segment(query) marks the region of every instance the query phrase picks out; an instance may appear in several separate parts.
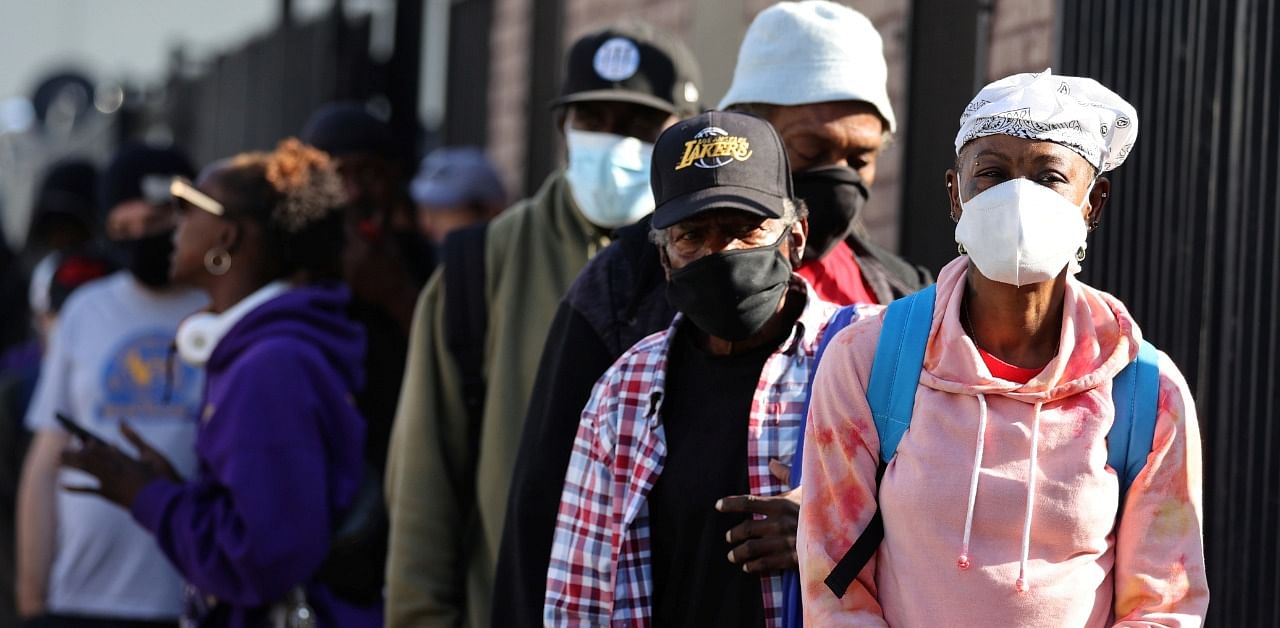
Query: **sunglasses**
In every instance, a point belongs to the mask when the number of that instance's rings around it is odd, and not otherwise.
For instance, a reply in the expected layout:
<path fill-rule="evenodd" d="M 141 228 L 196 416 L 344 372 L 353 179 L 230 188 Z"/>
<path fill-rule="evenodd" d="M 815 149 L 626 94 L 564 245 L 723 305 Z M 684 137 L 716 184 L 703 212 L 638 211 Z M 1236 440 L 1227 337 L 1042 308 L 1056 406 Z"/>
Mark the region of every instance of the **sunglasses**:
<path fill-rule="evenodd" d="M 184 202 L 211 214 L 220 217 L 225 215 L 225 208 L 221 203 L 199 190 L 187 179 L 183 177 L 174 177 L 170 184 L 169 191 L 175 201 Z"/>

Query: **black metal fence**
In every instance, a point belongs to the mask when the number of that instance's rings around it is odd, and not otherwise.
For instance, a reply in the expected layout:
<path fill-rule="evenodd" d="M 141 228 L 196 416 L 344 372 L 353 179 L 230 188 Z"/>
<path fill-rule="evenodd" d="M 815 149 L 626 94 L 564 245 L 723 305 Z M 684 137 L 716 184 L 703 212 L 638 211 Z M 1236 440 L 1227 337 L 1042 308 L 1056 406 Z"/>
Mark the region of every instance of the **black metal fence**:
<path fill-rule="evenodd" d="M 339 9 L 326 18 L 302 24 L 288 22 L 236 49 L 216 57 L 195 76 L 175 75 L 168 84 L 163 115 L 175 138 L 201 163 L 251 149 L 270 149 L 280 138 L 299 134 L 308 116 L 322 104 L 334 100 L 383 101 L 392 124 L 411 145 L 418 141 L 417 107 L 418 11 L 399 20 L 414 27 L 397 39 L 396 50 L 389 60 L 375 60 L 369 55 L 371 25 L 368 15 L 348 20 Z M 397 11 L 420 8 L 420 2 L 397 2 Z"/>
<path fill-rule="evenodd" d="M 1092 284 L 1117 294 L 1128 304 L 1149 337 L 1181 366 L 1195 394 L 1205 446 L 1206 551 L 1212 596 L 1208 625 L 1280 626 L 1280 430 L 1280 318 L 1280 114 L 1280 0 L 1062 0 L 1062 73 L 1093 76 L 1131 101 L 1140 113 L 1139 142 L 1128 162 L 1114 173 L 1112 202 L 1101 229 L 1093 235 L 1085 275 Z"/>

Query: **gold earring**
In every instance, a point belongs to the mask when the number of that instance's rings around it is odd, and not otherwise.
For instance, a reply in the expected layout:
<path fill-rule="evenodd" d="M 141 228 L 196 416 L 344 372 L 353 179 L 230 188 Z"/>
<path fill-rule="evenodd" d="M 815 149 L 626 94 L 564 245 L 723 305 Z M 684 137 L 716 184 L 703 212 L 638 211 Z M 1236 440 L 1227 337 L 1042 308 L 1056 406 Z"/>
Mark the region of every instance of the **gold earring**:
<path fill-rule="evenodd" d="M 232 259 L 230 253 L 218 246 L 207 251 L 204 257 L 204 264 L 206 269 L 211 275 L 218 276 L 224 275 L 231 269 L 232 263 Z"/>
<path fill-rule="evenodd" d="M 1086 247 L 1082 245 L 1078 249 L 1076 253 L 1076 258 L 1077 262 L 1083 262 L 1086 256 Z"/>
<path fill-rule="evenodd" d="M 959 255 L 967 255 L 967 251 L 963 244 L 961 243 L 957 243 L 957 251 Z"/>

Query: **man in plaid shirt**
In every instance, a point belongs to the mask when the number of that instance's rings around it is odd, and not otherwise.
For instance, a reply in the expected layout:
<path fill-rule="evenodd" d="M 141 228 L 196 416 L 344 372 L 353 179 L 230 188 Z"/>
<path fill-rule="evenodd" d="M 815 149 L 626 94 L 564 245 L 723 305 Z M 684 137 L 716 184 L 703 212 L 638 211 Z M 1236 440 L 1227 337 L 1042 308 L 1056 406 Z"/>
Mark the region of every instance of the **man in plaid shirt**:
<path fill-rule="evenodd" d="M 636 343 L 599 379 L 581 417 L 563 491 L 548 574 L 544 618 L 550 625 L 781 625 L 781 570 L 795 568 L 795 531 L 799 494 L 787 491 L 787 469 L 797 446 L 806 391 L 820 335 L 835 306 L 821 300 L 794 270 L 803 252 L 808 228 L 803 205 L 795 200 L 785 150 L 773 127 L 759 118 L 741 113 L 710 112 L 674 125 L 659 138 L 654 148 L 651 180 L 656 203 L 652 232 L 667 274 L 667 296 L 679 312 L 670 327 Z"/>

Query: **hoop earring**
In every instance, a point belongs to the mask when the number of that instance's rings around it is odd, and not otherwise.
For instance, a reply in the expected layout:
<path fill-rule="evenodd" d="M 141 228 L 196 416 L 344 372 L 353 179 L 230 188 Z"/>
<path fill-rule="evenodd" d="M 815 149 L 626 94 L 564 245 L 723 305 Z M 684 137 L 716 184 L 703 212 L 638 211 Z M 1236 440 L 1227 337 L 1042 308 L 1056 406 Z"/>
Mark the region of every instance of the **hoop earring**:
<path fill-rule="evenodd" d="M 967 255 L 967 251 L 962 243 L 957 243 L 957 251 L 959 255 Z"/>
<path fill-rule="evenodd" d="M 1076 258 L 1077 262 L 1083 262 L 1086 257 L 1086 246 L 1080 246 L 1076 253 Z"/>
<path fill-rule="evenodd" d="M 230 253 L 218 246 L 207 251 L 204 257 L 204 265 L 208 273 L 215 276 L 221 276 L 226 274 L 232 267 L 232 259 Z"/>

